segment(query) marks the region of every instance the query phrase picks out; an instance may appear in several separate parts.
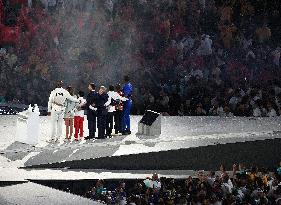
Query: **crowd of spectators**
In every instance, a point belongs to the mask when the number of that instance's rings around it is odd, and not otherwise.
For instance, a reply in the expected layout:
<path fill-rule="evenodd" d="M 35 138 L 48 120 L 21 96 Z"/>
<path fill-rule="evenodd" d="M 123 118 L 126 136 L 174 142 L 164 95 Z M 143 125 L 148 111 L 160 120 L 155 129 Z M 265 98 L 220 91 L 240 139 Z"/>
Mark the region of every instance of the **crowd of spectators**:
<path fill-rule="evenodd" d="M 0 67 L 0 100 L 15 101 L 45 105 L 54 82 L 67 76 L 72 76 L 72 86 L 78 89 L 85 88 L 88 82 L 95 81 L 99 75 L 95 72 L 113 73 L 108 62 L 114 62 L 117 67 L 128 66 L 122 70 L 134 77 L 134 114 L 143 114 L 145 109 L 152 109 L 167 115 L 201 115 L 274 117 L 281 114 L 280 47 L 280 4 L 278 0 L 255 1 L 251 0 L 229 0 L 225 1 L 215 0 L 113 0 L 97 1 L 73 0 L 69 1 L 61 0 L 16 0 L 10 1 L 0 0 L 0 47 Z M 118 78 L 106 79 L 108 84 L 114 83 Z M 100 44 L 106 39 L 107 44 Z M 118 60 L 112 61 L 116 55 Z"/>
<path fill-rule="evenodd" d="M 186 179 L 177 179 L 158 177 L 158 174 L 153 174 L 153 176 L 144 180 L 136 180 L 131 185 L 127 185 L 123 179 L 117 186 L 106 185 L 105 180 L 98 180 L 96 184 L 85 195 L 86 197 L 104 202 L 107 204 L 126 204 L 135 205 L 148 204 L 152 205 L 157 204 L 175 204 L 182 205 L 186 204 L 199 205 L 258 205 L 281 205 L 281 161 L 279 168 L 273 172 L 269 172 L 264 169 L 258 170 L 255 166 L 247 170 L 244 164 L 233 165 L 233 171 L 229 172 L 225 171 L 225 167 L 221 164 L 220 171 L 214 172 L 198 171 L 197 176 L 191 176 Z"/>

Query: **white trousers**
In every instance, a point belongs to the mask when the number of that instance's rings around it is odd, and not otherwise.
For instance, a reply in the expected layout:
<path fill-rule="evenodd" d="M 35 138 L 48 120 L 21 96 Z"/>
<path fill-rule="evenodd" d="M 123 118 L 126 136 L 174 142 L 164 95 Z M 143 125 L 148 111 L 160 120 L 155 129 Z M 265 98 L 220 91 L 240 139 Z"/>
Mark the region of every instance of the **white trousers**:
<path fill-rule="evenodd" d="M 62 137 L 63 122 L 64 114 L 64 110 L 59 111 L 53 110 L 52 109 L 51 116 L 51 139 L 57 140 L 58 139 L 61 137 Z"/>

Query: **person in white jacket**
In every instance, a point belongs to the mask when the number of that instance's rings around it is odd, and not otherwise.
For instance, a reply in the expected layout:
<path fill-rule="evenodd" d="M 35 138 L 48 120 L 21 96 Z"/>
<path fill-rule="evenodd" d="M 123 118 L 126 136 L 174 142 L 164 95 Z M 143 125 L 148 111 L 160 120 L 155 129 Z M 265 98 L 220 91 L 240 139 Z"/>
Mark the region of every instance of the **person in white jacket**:
<path fill-rule="evenodd" d="M 58 141 L 62 136 L 62 127 L 65 109 L 65 102 L 67 99 L 74 102 L 80 102 L 75 97 L 71 96 L 69 92 L 62 87 L 64 82 L 60 81 L 59 81 L 56 88 L 51 92 L 48 103 L 48 115 L 51 116 L 51 140 L 49 141 Z"/>
<path fill-rule="evenodd" d="M 107 93 L 108 97 L 108 101 L 105 104 L 108 110 L 106 122 L 107 126 L 106 127 L 106 135 L 109 137 L 111 137 L 113 126 L 113 120 L 114 112 L 116 111 L 115 106 L 120 103 L 118 102 L 129 100 L 126 98 L 121 96 L 115 91 L 114 90 L 114 86 L 110 85 L 109 87 L 109 91 Z"/>

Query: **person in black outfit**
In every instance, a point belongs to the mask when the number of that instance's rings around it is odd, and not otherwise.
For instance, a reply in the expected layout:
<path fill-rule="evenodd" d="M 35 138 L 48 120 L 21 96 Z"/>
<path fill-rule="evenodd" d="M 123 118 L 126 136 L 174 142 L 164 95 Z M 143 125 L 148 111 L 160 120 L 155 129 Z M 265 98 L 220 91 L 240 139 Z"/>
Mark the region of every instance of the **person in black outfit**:
<path fill-rule="evenodd" d="M 88 95 L 87 96 L 86 101 L 87 101 L 85 105 L 80 108 L 87 110 L 87 118 L 88 122 L 89 136 L 86 138 L 89 139 L 93 139 L 95 138 L 96 126 L 97 112 L 94 110 L 90 109 L 90 106 L 95 104 L 98 96 L 98 94 L 95 90 L 95 88 L 96 88 L 94 83 L 90 83 L 88 87 L 89 91 L 90 91 Z"/>
<path fill-rule="evenodd" d="M 107 109 L 105 105 L 105 104 L 108 100 L 108 96 L 106 93 L 106 88 L 103 86 L 101 86 L 98 93 L 96 101 L 94 106 L 97 110 L 97 119 L 98 135 L 98 139 L 103 139 L 107 136 L 105 134 L 106 126 L 106 121 Z"/>

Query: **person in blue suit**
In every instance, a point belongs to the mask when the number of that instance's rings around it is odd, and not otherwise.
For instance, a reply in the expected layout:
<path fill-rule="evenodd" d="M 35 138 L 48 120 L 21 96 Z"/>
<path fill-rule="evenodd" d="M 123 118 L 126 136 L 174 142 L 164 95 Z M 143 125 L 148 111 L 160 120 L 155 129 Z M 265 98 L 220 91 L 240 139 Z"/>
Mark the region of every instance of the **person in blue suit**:
<path fill-rule="evenodd" d="M 129 76 L 124 76 L 125 85 L 123 87 L 123 91 L 124 97 L 128 98 L 128 100 L 124 102 L 124 105 L 122 119 L 122 133 L 123 135 L 127 135 L 131 134 L 130 125 L 130 114 L 132 106 L 132 97 L 133 87 L 131 83 L 130 82 Z"/>

